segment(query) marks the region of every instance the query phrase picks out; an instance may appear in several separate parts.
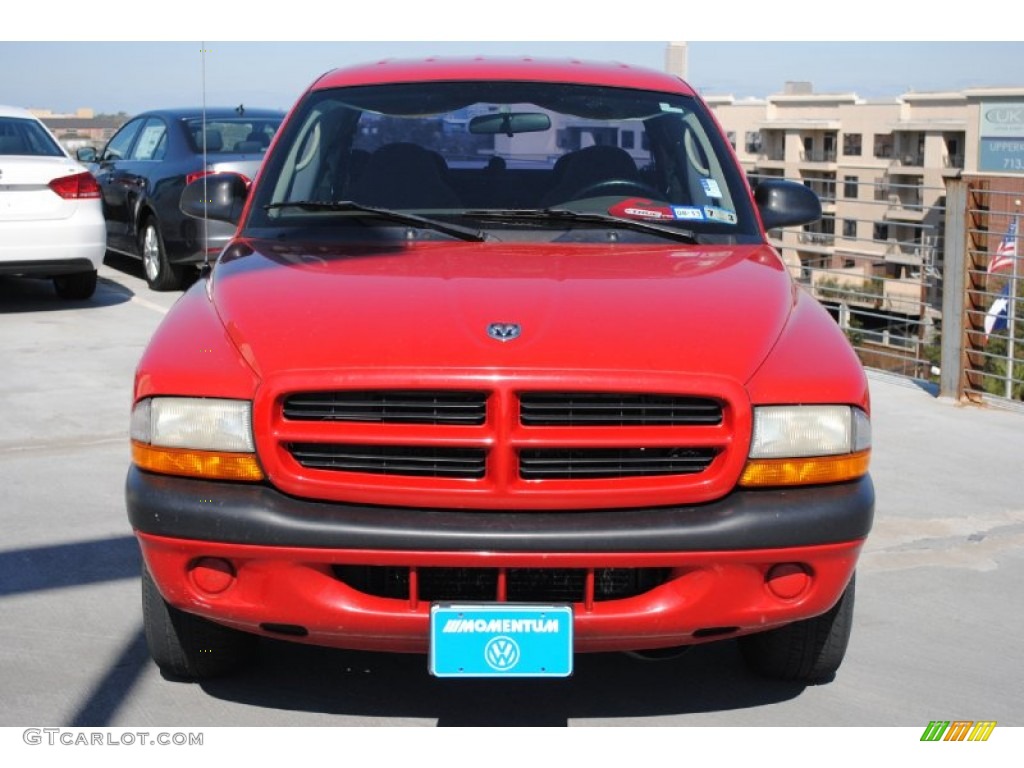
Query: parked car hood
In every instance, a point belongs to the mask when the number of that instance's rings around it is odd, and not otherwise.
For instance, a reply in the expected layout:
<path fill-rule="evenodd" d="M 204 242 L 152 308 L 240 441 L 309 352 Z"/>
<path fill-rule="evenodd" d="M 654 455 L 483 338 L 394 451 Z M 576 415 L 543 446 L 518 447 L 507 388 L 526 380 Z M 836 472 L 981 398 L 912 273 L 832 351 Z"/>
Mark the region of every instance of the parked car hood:
<path fill-rule="evenodd" d="M 500 374 L 503 369 L 649 371 L 690 373 L 715 372 L 744 383 L 764 360 L 780 334 L 795 301 L 795 287 L 776 252 L 767 246 L 504 245 L 448 242 L 376 247 L 330 247 L 241 240 L 228 248 L 215 269 L 209 291 L 228 334 L 259 377 L 275 372 L 373 368 L 481 370 Z M 504 341 L 491 337 L 487 329 L 494 323 L 519 325 L 519 337 Z"/>

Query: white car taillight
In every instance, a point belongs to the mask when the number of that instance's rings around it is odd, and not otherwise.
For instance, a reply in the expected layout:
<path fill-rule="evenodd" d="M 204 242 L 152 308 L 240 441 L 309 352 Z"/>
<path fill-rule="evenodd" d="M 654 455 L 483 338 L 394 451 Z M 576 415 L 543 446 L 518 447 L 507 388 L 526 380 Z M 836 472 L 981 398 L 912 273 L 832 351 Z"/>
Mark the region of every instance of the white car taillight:
<path fill-rule="evenodd" d="M 82 199 L 99 198 L 101 193 L 99 185 L 91 173 L 84 172 L 51 180 L 47 186 L 63 199 Z"/>

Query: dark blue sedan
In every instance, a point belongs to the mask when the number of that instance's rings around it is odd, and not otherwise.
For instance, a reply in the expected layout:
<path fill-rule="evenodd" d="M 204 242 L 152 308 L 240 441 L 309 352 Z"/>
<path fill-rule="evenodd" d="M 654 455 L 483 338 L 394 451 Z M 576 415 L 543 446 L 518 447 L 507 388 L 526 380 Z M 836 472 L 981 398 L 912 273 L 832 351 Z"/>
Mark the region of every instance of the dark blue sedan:
<path fill-rule="evenodd" d="M 239 107 L 154 110 L 140 114 L 122 126 L 97 156 L 92 150 L 79 150 L 79 159 L 88 162 L 101 187 L 108 249 L 142 259 L 147 282 L 153 290 L 171 290 L 181 287 L 197 265 L 214 258 L 233 232 L 233 226 L 219 222 L 191 218 L 182 214 L 178 206 L 184 185 L 208 173 L 235 172 L 251 180 L 260 166 L 264 153 L 285 114 L 280 111 Z"/>

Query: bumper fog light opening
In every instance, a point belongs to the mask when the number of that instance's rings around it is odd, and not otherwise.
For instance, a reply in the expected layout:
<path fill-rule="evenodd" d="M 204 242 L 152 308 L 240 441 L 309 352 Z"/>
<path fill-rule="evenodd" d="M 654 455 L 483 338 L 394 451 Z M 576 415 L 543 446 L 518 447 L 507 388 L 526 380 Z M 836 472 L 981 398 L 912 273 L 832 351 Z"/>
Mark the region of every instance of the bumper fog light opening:
<path fill-rule="evenodd" d="M 221 558 L 205 557 L 194 562 L 189 568 L 189 575 L 195 587 L 206 594 L 215 595 L 223 593 L 235 582 L 236 576 L 235 568 L 230 561 Z"/>
<path fill-rule="evenodd" d="M 798 598 L 808 590 L 812 582 L 812 578 L 807 568 L 800 563 L 784 563 L 772 566 L 765 575 L 765 582 L 768 589 L 775 597 L 785 600 L 792 600 Z"/>

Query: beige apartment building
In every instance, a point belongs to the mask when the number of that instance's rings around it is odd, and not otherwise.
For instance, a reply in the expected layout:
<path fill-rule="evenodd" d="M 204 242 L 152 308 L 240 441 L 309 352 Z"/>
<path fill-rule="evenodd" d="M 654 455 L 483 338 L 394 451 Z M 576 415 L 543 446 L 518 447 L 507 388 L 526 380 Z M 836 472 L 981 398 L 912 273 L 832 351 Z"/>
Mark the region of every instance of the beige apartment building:
<path fill-rule="evenodd" d="M 128 119 L 128 115 L 124 113 L 116 116 L 105 116 L 97 117 L 91 108 L 79 108 L 72 114 L 57 114 L 48 109 L 30 108 L 29 111 L 41 120 L 54 134 L 60 143 L 72 154 L 81 147 L 90 146 L 98 149 L 104 145 Z"/>
<path fill-rule="evenodd" d="M 783 92 L 761 100 L 737 100 L 730 96 L 704 96 L 730 138 L 740 161 L 754 183 L 759 177 L 776 176 L 802 181 L 820 194 L 824 218 L 800 231 L 772 232 L 793 274 L 820 299 L 837 307 L 840 324 L 848 328 L 851 311 L 880 345 L 911 346 L 928 340 L 933 323 L 940 317 L 946 183 L 948 178 L 975 175 L 1003 177 L 1012 185 L 1024 175 L 1024 138 L 1015 144 L 1011 135 L 1024 136 L 1024 88 L 974 89 L 955 92 L 909 93 L 887 100 L 865 100 L 852 93 L 815 94 L 809 82 L 787 83 Z"/>

